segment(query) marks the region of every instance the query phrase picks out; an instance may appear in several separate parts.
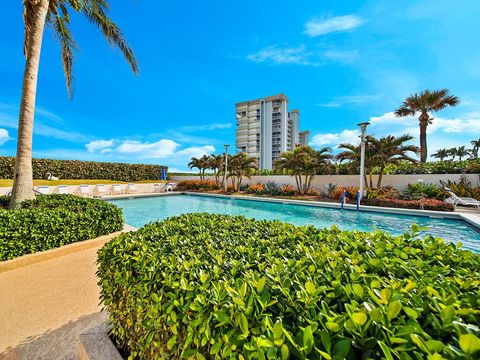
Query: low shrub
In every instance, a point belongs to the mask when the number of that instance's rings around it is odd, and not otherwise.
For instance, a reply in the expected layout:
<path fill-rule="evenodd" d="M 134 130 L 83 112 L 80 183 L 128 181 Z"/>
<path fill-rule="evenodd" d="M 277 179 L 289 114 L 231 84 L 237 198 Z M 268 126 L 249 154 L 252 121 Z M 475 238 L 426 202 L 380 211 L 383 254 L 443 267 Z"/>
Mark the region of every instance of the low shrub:
<path fill-rule="evenodd" d="M 367 188 L 367 198 L 370 199 L 383 199 L 390 198 L 388 199 L 397 198 L 401 197 L 399 191 L 394 188 L 390 186 L 386 186 L 388 187 L 374 188 Z"/>
<path fill-rule="evenodd" d="M 32 159 L 33 177 L 36 179 L 45 179 L 48 172 L 62 179 L 96 179 L 120 181 L 124 181 L 128 182 L 146 180 L 161 180 L 162 172 L 162 166 L 149 164 L 132 164 L 124 163 L 102 162 L 71 160 L 60 160 L 36 158 Z M 15 157 L 0 156 L 0 179 L 12 179 L 14 174 Z"/>
<path fill-rule="evenodd" d="M 346 194 L 347 200 L 355 200 L 357 197 L 357 193 L 358 195 L 359 188 L 355 186 L 347 186 L 349 187 L 337 186 L 331 193 L 331 199 L 340 200 L 344 191 L 346 191 Z"/>
<path fill-rule="evenodd" d="M 0 209 L 0 260 L 11 259 L 22 255 L 51 249 L 75 242 L 94 238 L 121 230 L 123 226 L 122 211 L 114 205 L 101 200 L 81 198 L 73 195 L 41 195 L 34 200 L 24 201 L 22 209 L 14 210 Z M 3 196 L 0 201 L 4 208 L 9 203 L 9 197 Z"/>
<path fill-rule="evenodd" d="M 444 190 L 440 188 L 435 184 L 418 182 L 414 183 L 408 184 L 405 190 L 405 195 L 412 197 L 423 197 L 442 200 L 445 199 L 446 195 Z"/>
<path fill-rule="evenodd" d="M 293 186 L 288 184 L 283 184 L 281 188 L 281 195 L 287 196 L 291 196 L 295 195 L 296 191 L 294 187 Z"/>
<path fill-rule="evenodd" d="M 208 191 L 217 190 L 220 188 L 219 187 L 215 181 L 208 179 L 204 180 L 184 180 L 178 183 L 176 187 L 176 190 L 183 191 Z"/>
<path fill-rule="evenodd" d="M 412 209 L 433 210 L 438 211 L 454 211 L 454 206 L 443 201 L 435 199 L 422 199 L 412 200 L 398 199 L 394 198 L 392 199 L 384 198 L 368 199 L 361 202 L 367 205 L 385 207 L 401 208 Z"/>
<path fill-rule="evenodd" d="M 253 184 L 249 185 L 245 192 L 251 194 L 261 195 L 265 194 L 265 186 L 261 183 L 255 183 L 257 184 Z"/>
<path fill-rule="evenodd" d="M 278 184 L 272 181 L 269 181 L 265 183 L 265 193 L 269 195 L 276 196 L 280 195 L 281 193 L 281 189 Z"/>
<path fill-rule="evenodd" d="M 337 228 L 318 229 L 311 226 L 299 227 L 276 221 L 261 221 L 223 215 L 189 214 L 150 224 L 135 232 L 123 234 L 105 245 L 98 253 L 101 298 L 108 311 L 113 327 L 113 333 L 121 345 L 130 351 L 131 358 L 148 359 L 164 358 L 217 359 L 224 358 L 247 359 L 394 359 L 470 359 L 477 358 L 479 347 L 480 299 L 478 289 L 480 282 L 480 256 L 433 237 L 419 238 L 416 228 L 402 236 L 393 236 L 378 231 L 374 233 L 341 231 Z"/>

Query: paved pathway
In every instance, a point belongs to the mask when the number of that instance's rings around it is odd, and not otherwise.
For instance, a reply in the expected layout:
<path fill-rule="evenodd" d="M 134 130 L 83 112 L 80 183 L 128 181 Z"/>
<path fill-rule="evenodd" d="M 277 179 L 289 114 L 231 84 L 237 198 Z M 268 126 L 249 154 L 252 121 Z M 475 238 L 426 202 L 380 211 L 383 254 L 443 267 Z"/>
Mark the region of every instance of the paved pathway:
<path fill-rule="evenodd" d="M 74 244 L 72 252 L 62 256 L 2 272 L 0 267 L 0 360 L 13 359 L 73 359 L 78 335 L 90 327 L 104 320 L 106 315 L 101 312 L 96 274 L 96 252 L 108 239 L 92 240 L 89 245 L 84 247 Z"/>

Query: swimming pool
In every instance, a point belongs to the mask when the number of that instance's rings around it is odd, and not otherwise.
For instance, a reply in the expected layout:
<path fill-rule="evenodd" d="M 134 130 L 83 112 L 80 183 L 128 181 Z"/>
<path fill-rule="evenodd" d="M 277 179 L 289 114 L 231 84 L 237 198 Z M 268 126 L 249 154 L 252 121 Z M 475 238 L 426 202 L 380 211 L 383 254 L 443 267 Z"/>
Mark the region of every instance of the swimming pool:
<path fill-rule="evenodd" d="M 150 222 L 181 214 L 196 212 L 202 212 L 235 215 L 243 215 L 250 218 L 285 221 L 297 225 L 313 225 L 317 227 L 330 227 L 336 224 L 340 229 L 370 231 L 377 229 L 399 235 L 409 229 L 413 223 L 429 228 L 422 233 L 439 237 L 452 242 L 462 242 L 465 249 L 480 252 L 480 232 L 465 221 L 454 219 L 441 219 L 422 216 L 403 215 L 361 211 L 342 210 L 331 208 L 248 200 L 232 198 L 225 198 L 195 195 L 175 195 L 112 200 L 109 201 L 122 208 L 126 223 L 136 227 L 140 227 Z"/>

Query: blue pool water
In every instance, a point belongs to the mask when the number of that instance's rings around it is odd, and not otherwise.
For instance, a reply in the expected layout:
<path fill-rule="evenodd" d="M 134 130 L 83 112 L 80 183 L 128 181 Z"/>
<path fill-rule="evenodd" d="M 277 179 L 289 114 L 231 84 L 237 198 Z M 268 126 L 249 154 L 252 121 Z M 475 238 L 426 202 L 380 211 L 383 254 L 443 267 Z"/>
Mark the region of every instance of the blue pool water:
<path fill-rule="evenodd" d="M 354 230 L 371 231 L 378 229 L 395 234 L 404 233 L 414 223 L 422 227 L 428 227 L 424 234 L 432 235 L 453 242 L 462 242 L 464 248 L 477 252 L 480 252 L 480 232 L 466 222 L 459 220 L 432 218 L 421 216 L 402 215 L 371 212 L 360 212 L 320 207 L 255 201 L 237 199 L 190 195 L 177 195 L 173 196 L 149 197 L 140 198 L 111 200 L 110 202 L 122 208 L 126 223 L 136 227 L 140 227 L 150 222 L 181 214 L 196 212 L 202 212 L 235 215 L 243 215 L 250 218 L 285 221 L 297 225 L 313 225 L 317 227 L 329 227 L 336 225 L 343 230 Z"/>

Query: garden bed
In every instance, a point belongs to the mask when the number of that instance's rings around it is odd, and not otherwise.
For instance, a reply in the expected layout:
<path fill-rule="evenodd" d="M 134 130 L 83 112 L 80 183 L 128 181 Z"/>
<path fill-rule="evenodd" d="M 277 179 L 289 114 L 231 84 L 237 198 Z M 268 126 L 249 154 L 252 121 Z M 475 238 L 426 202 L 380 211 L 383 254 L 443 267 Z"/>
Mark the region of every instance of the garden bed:
<path fill-rule="evenodd" d="M 68 244 L 98 237 L 122 230 L 124 224 L 121 210 L 114 205 L 100 200 L 83 198 L 72 195 L 42 195 L 33 200 L 25 201 L 19 210 L 7 210 L 9 197 L 5 196 L 0 197 L 0 261 L 55 248 Z"/>
<path fill-rule="evenodd" d="M 342 359 L 346 358 L 459 359 L 477 358 L 479 347 L 480 302 L 478 292 L 480 273 L 480 256 L 431 237 L 420 239 L 416 228 L 402 236 L 393 236 L 381 232 L 369 233 L 295 226 L 277 221 L 260 221 L 222 215 L 192 214 L 172 218 L 146 226 L 134 233 L 122 234 L 99 250 L 99 272 L 102 300 L 109 312 L 115 338 L 135 358 L 241 358 Z"/>

